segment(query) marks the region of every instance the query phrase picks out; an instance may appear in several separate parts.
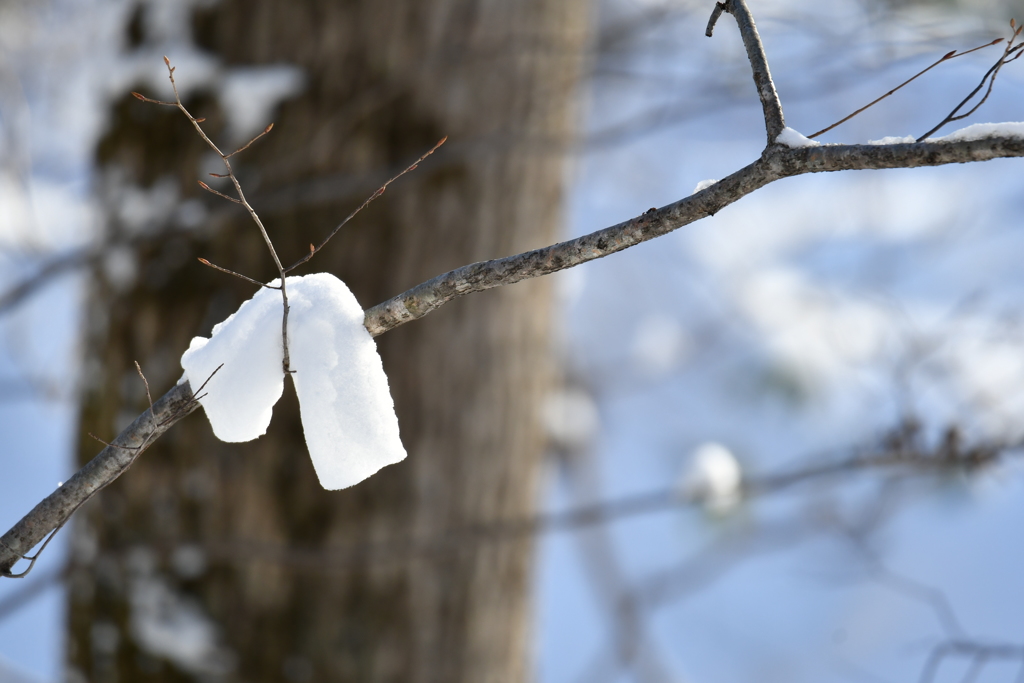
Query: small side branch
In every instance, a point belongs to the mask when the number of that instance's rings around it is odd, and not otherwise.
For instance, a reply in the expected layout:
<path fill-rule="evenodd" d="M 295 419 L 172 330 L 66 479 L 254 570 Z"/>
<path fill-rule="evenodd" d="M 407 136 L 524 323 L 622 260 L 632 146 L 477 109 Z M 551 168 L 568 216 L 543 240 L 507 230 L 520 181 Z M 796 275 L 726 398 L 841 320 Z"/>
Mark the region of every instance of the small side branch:
<path fill-rule="evenodd" d="M 1003 66 L 1017 59 L 1023 54 L 1024 43 L 1015 43 L 1024 28 L 1023 25 L 1016 28 L 1007 43 L 1004 52 L 996 62 L 985 74 L 978 85 L 941 121 L 929 131 L 918 137 L 918 140 L 925 140 L 949 123 L 963 119 L 974 113 L 986 102 L 992 91 L 996 78 Z M 985 93 L 971 109 L 964 113 L 959 112 L 987 85 Z M 1015 22 L 1011 19 L 1011 29 L 1015 28 Z"/>
<path fill-rule="evenodd" d="M 752 71 L 753 77 L 763 109 L 767 135 L 768 145 L 772 145 L 785 128 L 785 122 L 781 103 L 771 76 L 764 48 L 754 21 L 745 0 L 727 0 L 716 4 L 707 28 L 706 35 L 711 36 L 715 24 L 723 11 L 732 14 L 737 23 Z"/>
<path fill-rule="evenodd" d="M 174 76 L 175 67 L 171 65 L 170 61 L 165 55 L 164 60 L 175 97 L 174 103 L 150 99 L 138 93 L 131 93 L 137 98 L 145 102 L 177 107 L 188 119 L 200 137 L 222 160 L 228 173 L 218 177 L 226 177 L 230 179 L 237 194 L 237 199 L 215 190 L 199 180 L 199 184 L 206 190 L 243 206 L 257 226 L 264 240 L 279 275 L 283 306 L 282 325 L 282 342 L 283 348 L 282 367 L 284 374 L 290 374 L 290 356 L 288 340 L 288 317 L 290 308 L 287 295 L 286 282 L 286 273 L 267 231 L 258 215 L 245 196 L 240 183 L 234 173 L 229 158 L 243 151 L 272 130 L 273 124 L 268 125 L 264 130 L 239 149 L 226 155 L 207 135 L 200 125 L 205 119 L 193 117 L 182 102 L 178 92 Z"/>
<path fill-rule="evenodd" d="M 927 67 L 876 99 L 845 117 L 807 137 L 813 139 L 837 127 L 890 96 L 929 71 L 941 64 L 952 59 L 964 56 L 985 48 L 995 45 L 1003 41 L 1001 37 L 990 42 L 963 52 L 951 51 L 947 53 Z"/>
<path fill-rule="evenodd" d="M 705 33 L 706 37 L 712 37 L 714 29 L 723 12 L 726 10 L 726 4 L 722 2 L 716 2 L 716 5 L 708 22 Z"/>
<path fill-rule="evenodd" d="M 310 245 L 310 252 L 301 259 L 283 270 L 287 274 L 308 261 L 326 246 L 326 245 L 347 223 L 376 199 L 382 195 L 389 185 L 411 171 L 416 170 L 420 164 L 446 142 L 447 136 L 439 141 L 428 151 L 401 172 L 390 178 L 334 228 L 318 246 Z"/>

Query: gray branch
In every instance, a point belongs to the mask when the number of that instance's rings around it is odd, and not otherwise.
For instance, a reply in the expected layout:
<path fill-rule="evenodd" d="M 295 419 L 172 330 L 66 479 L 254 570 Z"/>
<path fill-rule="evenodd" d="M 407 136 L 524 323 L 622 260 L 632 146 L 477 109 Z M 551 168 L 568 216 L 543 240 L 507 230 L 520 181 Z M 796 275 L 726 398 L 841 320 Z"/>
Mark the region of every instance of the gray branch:
<path fill-rule="evenodd" d="M 365 325 L 374 336 L 421 317 L 460 296 L 552 273 L 609 255 L 670 232 L 717 212 L 750 193 L 778 179 L 809 173 L 851 170 L 905 168 L 983 161 L 998 158 L 1024 156 L 1024 138 L 999 137 L 967 142 L 926 142 L 892 145 L 833 145 L 792 149 L 779 145 L 768 147 L 760 159 L 700 192 L 622 223 L 578 238 L 514 256 L 471 264 L 438 276 L 366 311 Z"/>
<path fill-rule="evenodd" d="M 0 539 L 0 576 L 12 576 L 11 568 L 21 559 L 34 560 L 27 557 L 28 552 L 50 534 L 60 529 L 77 509 L 90 499 L 95 493 L 113 481 L 131 466 L 141 453 L 175 423 L 195 410 L 199 406 L 187 381 L 172 388 L 148 410 L 138 417 L 109 445 L 81 469 L 38 504 Z M 28 573 L 27 569 L 18 576 L 23 576 Z"/>
<path fill-rule="evenodd" d="M 723 10 L 734 16 L 750 63 L 753 77 L 763 109 L 767 134 L 768 144 L 772 144 L 785 127 L 783 109 L 772 78 L 762 43 L 753 18 L 744 0 L 727 0 L 725 4 L 717 3 L 705 34 L 710 37 L 715 23 Z"/>

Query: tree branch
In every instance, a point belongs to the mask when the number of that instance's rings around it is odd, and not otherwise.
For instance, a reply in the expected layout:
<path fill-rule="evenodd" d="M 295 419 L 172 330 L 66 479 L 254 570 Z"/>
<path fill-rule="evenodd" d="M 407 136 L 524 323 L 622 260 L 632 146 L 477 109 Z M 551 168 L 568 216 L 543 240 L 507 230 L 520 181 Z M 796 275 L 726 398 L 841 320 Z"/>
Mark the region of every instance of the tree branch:
<path fill-rule="evenodd" d="M 175 423 L 195 410 L 199 406 L 187 381 L 172 388 L 148 410 L 138 417 L 105 448 L 79 471 L 38 504 L 0 539 L 0 576 L 12 576 L 11 569 L 18 560 L 27 559 L 26 554 L 49 534 L 63 526 L 73 513 L 93 495 L 126 471 L 142 452 Z"/>
<path fill-rule="evenodd" d="M 1024 137 L 993 137 L 980 140 L 950 142 L 936 141 L 889 145 L 830 145 L 793 149 L 783 146 L 770 146 L 760 159 L 700 192 L 617 225 L 578 238 L 514 256 L 467 265 L 430 280 L 365 311 L 364 325 L 374 338 L 406 322 L 418 319 L 460 296 L 552 273 L 603 257 L 670 232 L 721 210 L 739 199 L 776 180 L 801 174 L 849 170 L 911 168 L 1024 156 Z M 175 423 L 193 412 L 198 405 L 188 381 L 176 385 L 155 403 L 151 411 L 144 412 L 106 448 L 62 486 L 47 497 L 0 539 L 0 576 L 11 576 L 11 568 L 52 531 L 60 527 L 88 498 L 122 474 L 147 447 Z"/>
<path fill-rule="evenodd" d="M 1024 156 L 1024 139 L 1003 137 L 966 142 L 930 142 L 890 145 L 831 145 L 792 149 L 782 146 L 770 146 L 760 159 L 698 193 L 614 226 L 571 240 L 517 255 L 468 265 L 438 276 L 366 311 L 365 326 L 374 336 L 421 317 L 460 296 L 552 273 L 609 255 L 670 232 L 715 213 L 757 189 L 782 178 L 810 173 L 850 170 L 909 168 L 988 160 L 996 158 Z"/>
<path fill-rule="evenodd" d="M 705 35 L 711 36 L 715 24 L 722 11 L 732 14 L 736 21 L 751 67 L 754 80 L 764 113 L 768 144 L 772 145 L 785 127 L 784 117 L 781 103 L 772 78 L 762 43 L 754 21 L 745 0 L 728 0 L 724 3 L 717 3 L 710 20 Z"/>

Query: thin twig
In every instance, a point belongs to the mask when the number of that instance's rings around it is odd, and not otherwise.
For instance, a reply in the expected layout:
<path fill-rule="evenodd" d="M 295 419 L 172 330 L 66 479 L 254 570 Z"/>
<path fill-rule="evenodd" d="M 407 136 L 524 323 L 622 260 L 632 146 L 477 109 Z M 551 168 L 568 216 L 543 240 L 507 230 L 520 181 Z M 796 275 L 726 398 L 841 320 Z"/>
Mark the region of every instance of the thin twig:
<path fill-rule="evenodd" d="M 330 232 L 324 240 L 316 248 L 312 245 L 309 253 L 297 262 L 284 269 L 285 274 L 289 272 L 308 261 L 318 252 L 353 218 L 377 198 L 382 195 L 389 185 L 406 174 L 414 170 L 428 157 L 447 141 L 447 135 L 417 160 L 402 171 L 388 180 L 382 185 Z"/>
<path fill-rule="evenodd" d="M 240 200 L 229 196 L 212 188 L 202 181 L 197 181 L 200 186 L 205 190 L 230 201 L 237 204 L 243 204 Z"/>
<path fill-rule="evenodd" d="M 225 158 L 229 158 L 245 150 L 258 140 L 267 134 L 273 129 L 274 123 L 270 123 L 264 130 L 253 138 L 243 146 L 235 151 L 225 156 Z"/>
<path fill-rule="evenodd" d="M 200 185 L 212 192 L 244 206 L 259 229 L 280 277 L 283 308 L 282 323 L 282 342 L 283 348 L 282 369 L 285 374 L 291 374 L 288 338 L 288 318 L 290 307 L 288 301 L 286 283 L 286 274 L 274 246 L 264 225 L 256 212 L 246 199 L 244 193 L 229 161 L 229 157 L 245 149 L 272 129 L 272 123 L 263 132 L 241 148 L 230 154 L 225 154 L 207 135 L 200 124 L 204 119 L 197 119 L 191 115 L 181 101 L 174 77 L 175 67 L 171 66 L 170 60 L 165 55 L 164 60 L 175 97 L 174 103 L 151 100 L 135 93 L 140 100 L 175 106 L 186 115 L 199 135 L 222 160 L 228 172 L 227 176 L 232 182 L 237 192 L 237 199 L 232 198 L 209 187 L 200 180 Z"/>
<path fill-rule="evenodd" d="M 715 26 L 722 14 L 726 9 L 726 4 L 717 1 L 708 22 L 705 33 L 706 37 L 712 37 Z"/>
<path fill-rule="evenodd" d="M 952 51 L 947 53 L 927 67 L 876 99 L 840 120 L 807 137 L 813 139 L 837 127 L 890 96 L 943 62 L 967 55 L 979 50 L 995 45 L 1003 41 L 1003 37 L 963 52 Z"/>
<path fill-rule="evenodd" d="M 1002 67 L 1020 57 L 1024 43 L 1014 45 L 1015 40 L 1019 37 L 1024 26 L 1017 28 L 1007 42 L 1004 52 L 996 62 L 985 74 L 977 86 L 939 123 L 927 132 L 917 138 L 919 140 L 925 140 L 946 125 L 954 121 L 961 120 L 971 115 L 981 107 L 987 100 L 992 91 L 997 76 Z M 974 107 L 962 114 L 957 113 L 987 84 L 988 86 L 984 95 Z"/>
<path fill-rule="evenodd" d="M 112 448 L 119 448 L 127 450 L 137 450 L 138 447 L 132 447 L 116 445 L 106 441 L 98 437 L 90 432 L 86 432 L 88 436 L 107 447 Z"/>
<path fill-rule="evenodd" d="M 281 287 L 263 283 L 231 270 L 224 268 L 212 263 L 206 259 L 199 257 L 197 260 L 201 263 L 218 271 L 237 277 L 255 285 L 269 289 L 280 290 Z"/>
<path fill-rule="evenodd" d="M 137 372 L 144 384 L 147 398 L 151 411 L 153 407 L 153 403 L 148 382 L 144 374 L 138 361 L 134 361 L 137 371 Z"/>

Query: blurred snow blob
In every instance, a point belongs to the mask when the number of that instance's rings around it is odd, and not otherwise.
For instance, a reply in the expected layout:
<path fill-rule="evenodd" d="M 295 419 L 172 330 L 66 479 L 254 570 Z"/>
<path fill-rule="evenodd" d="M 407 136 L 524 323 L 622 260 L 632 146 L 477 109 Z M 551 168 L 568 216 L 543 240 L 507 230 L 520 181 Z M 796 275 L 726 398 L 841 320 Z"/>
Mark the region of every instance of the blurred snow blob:
<path fill-rule="evenodd" d="M 329 273 L 287 278 L 290 309 L 288 328 L 290 360 L 307 446 L 321 484 L 328 490 L 347 488 L 405 457 L 387 379 L 373 339 L 363 325 L 364 311 L 346 285 Z M 250 441 L 266 433 L 273 409 L 283 390 L 281 319 L 282 301 L 279 290 L 264 287 L 227 319 L 214 327 L 211 339 L 195 337 L 180 361 L 194 392 L 206 382 L 200 401 L 217 437 L 228 442 Z"/>
<path fill-rule="evenodd" d="M 690 466 L 682 483 L 681 490 L 684 496 L 703 503 L 709 511 L 716 513 L 727 513 L 740 502 L 741 496 L 742 471 L 739 463 L 731 451 L 719 443 L 707 442 L 697 447 L 692 456 Z"/>
<path fill-rule="evenodd" d="M 550 393 L 544 402 L 542 417 L 549 436 L 558 446 L 570 449 L 579 449 L 587 446 L 597 431 L 599 424 L 598 410 L 590 394 L 579 388 L 567 388 Z"/>
<path fill-rule="evenodd" d="M 655 376 L 667 373 L 675 368 L 687 354 L 689 344 L 688 337 L 677 319 L 661 314 L 644 317 L 636 327 L 631 346 L 631 355 L 642 371 Z"/>

